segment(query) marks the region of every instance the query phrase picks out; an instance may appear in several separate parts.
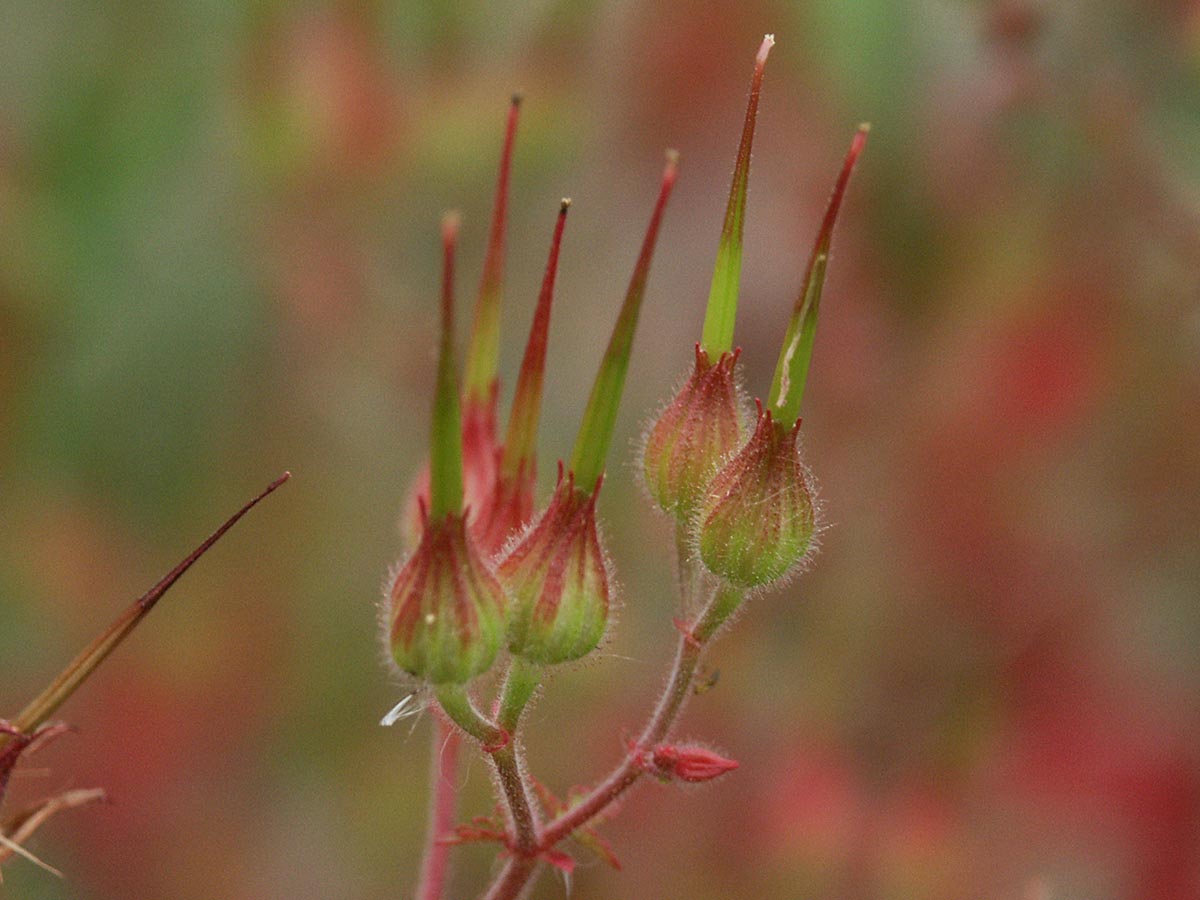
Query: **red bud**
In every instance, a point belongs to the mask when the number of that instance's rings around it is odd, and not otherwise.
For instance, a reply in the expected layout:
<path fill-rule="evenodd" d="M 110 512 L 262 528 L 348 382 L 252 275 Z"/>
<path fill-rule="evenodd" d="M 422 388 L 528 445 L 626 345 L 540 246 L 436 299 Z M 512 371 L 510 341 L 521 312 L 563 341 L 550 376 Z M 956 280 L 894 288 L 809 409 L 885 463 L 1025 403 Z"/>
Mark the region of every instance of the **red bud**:
<path fill-rule="evenodd" d="M 648 755 L 647 764 L 650 770 L 666 778 L 695 783 L 709 781 L 738 768 L 739 762 L 724 757 L 706 748 L 694 745 L 669 745 L 663 744 L 655 747 Z"/>

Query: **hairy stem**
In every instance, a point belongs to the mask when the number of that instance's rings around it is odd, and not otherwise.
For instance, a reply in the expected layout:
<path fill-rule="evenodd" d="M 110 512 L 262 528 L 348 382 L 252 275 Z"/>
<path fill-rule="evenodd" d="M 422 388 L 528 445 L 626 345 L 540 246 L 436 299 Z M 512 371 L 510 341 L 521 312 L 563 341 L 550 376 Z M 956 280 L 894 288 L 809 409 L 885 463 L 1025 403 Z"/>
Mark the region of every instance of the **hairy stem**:
<path fill-rule="evenodd" d="M 461 737 L 453 725 L 441 716 L 434 715 L 435 725 L 432 733 L 430 802 L 429 815 L 417 900 L 441 900 L 448 872 L 450 845 L 440 840 L 454 829 L 457 807 L 458 767 L 461 745 Z"/>
<path fill-rule="evenodd" d="M 517 755 L 515 743 L 511 739 L 508 744 L 492 753 L 490 757 L 497 773 L 512 822 L 514 847 L 513 851 L 520 856 L 535 857 L 538 851 L 538 823 L 530 797 L 531 793 L 526 782 Z"/>
<path fill-rule="evenodd" d="M 541 680 L 541 669 L 514 655 L 506 678 L 499 704 L 498 725 L 510 733 L 515 733 L 520 717 Z"/>
<path fill-rule="evenodd" d="M 703 581 L 703 572 L 692 550 L 692 537 L 689 527 L 685 522 L 677 520 L 675 530 L 677 562 L 677 574 L 680 592 L 680 601 L 679 606 L 680 614 L 686 617 L 693 615 L 698 605 L 698 599 Z"/>
<path fill-rule="evenodd" d="M 540 682 L 540 670 L 519 657 L 513 657 L 500 698 L 498 717 L 498 725 L 510 738 L 508 744 L 491 755 L 506 796 L 518 792 L 524 801 L 520 805 L 508 804 L 514 827 L 515 850 L 521 855 L 532 856 L 537 854 L 539 820 L 536 807 L 530 800 L 532 792 L 525 774 L 521 745 L 517 738 L 520 717 Z"/>
<path fill-rule="evenodd" d="M 513 857 L 508 860 L 495 881 L 484 896 L 482 900 L 517 900 L 520 896 L 537 868 L 538 864 L 536 859 Z"/>
<path fill-rule="evenodd" d="M 604 780 L 600 783 L 579 803 L 547 825 L 541 834 L 541 844 L 549 849 L 600 813 L 641 777 L 640 749 L 662 741 L 678 716 L 687 697 L 703 648 L 702 644 L 681 635 L 667 685 L 635 746 Z"/>
<path fill-rule="evenodd" d="M 581 801 L 546 825 L 537 836 L 535 854 L 545 853 L 607 808 L 638 780 L 644 771 L 641 760 L 642 752 L 665 739 L 676 721 L 689 694 L 704 648 L 744 597 L 744 590 L 726 585 L 719 588 L 696 622 L 687 633 L 681 634 L 667 684 L 639 738 L 619 764 Z M 537 868 L 536 856 L 510 859 L 484 897 L 484 900 L 516 900 Z"/>
<path fill-rule="evenodd" d="M 463 685 L 448 684 L 437 687 L 437 698 L 443 710 L 460 727 L 479 742 L 495 768 L 513 830 L 513 851 L 519 855 L 536 855 L 538 846 L 537 833 L 537 820 L 530 799 L 531 793 L 518 763 L 512 732 L 491 722 L 476 709 Z"/>

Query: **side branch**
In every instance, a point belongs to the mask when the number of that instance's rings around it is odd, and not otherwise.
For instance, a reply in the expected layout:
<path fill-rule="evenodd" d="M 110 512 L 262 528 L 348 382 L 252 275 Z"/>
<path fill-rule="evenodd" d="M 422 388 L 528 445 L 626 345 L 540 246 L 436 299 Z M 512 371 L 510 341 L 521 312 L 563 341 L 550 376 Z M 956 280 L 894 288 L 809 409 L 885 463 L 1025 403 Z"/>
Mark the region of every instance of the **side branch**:
<path fill-rule="evenodd" d="M 617 767 L 579 803 L 547 825 L 540 834 L 540 850 L 546 851 L 587 823 L 612 803 L 642 775 L 641 752 L 665 740 L 678 717 L 688 695 L 704 649 L 732 610 L 740 601 L 743 592 L 724 586 L 717 593 L 694 626 L 680 637 L 667 686 L 635 745 Z"/>
<path fill-rule="evenodd" d="M 444 712 L 460 727 L 481 744 L 481 748 L 489 757 L 496 771 L 514 831 L 514 846 L 510 849 L 519 855 L 533 857 L 539 852 L 537 836 L 537 820 L 517 760 L 511 732 L 491 722 L 476 709 L 465 689 L 460 685 L 442 685 L 437 690 L 437 698 Z"/>

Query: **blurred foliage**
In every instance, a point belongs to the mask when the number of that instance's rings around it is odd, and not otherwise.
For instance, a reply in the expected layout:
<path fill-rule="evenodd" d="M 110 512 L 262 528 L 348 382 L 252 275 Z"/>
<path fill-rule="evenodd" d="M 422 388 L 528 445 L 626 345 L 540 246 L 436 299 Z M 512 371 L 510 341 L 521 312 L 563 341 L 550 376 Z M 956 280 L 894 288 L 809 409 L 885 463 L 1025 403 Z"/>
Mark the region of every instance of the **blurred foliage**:
<path fill-rule="evenodd" d="M 700 323 L 753 52 L 763 32 L 775 31 L 751 179 L 740 339 L 750 393 L 763 393 L 826 194 L 856 123 L 875 124 L 835 242 L 802 433 L 826 503 L 824 553 L 802 581 L 756 600 L 712 656 L 721 682 L 693 704 L 683 728 L 743 763 L 717 787 L 676 796 L 645 786 L 606 829 L 627 871 L 581 870 L 572 897 L 1176 898 L 1200 895 L 1200 205 L 1200 7 L 1190 0 L 1071 0 L 645 3 L 103 2 L 7 0 L 0 40 L 0 650 L 11 713 L 94 631 L 257 487 L 286 467 L 295 481 L 208 558 L 62 714 L 81 727 L 12 788 L 40 796 L 63 784 L 103 784 L 118 803 L 59 818 L 32 849 L 71 875 L 64 884 L 21 862 L 4 870 L 12 897 L 397 897 L 412 887 L 425 814 L 425 723 L 414 735 L 375 726 L 398 693 L 379 665 L 373 601 L 399 543 L 395 522 L 406 483 L 424 453 L 436 304 L 438 215 L 449 205 L 464 211 L 463 303 L 473 296 L 508 93 L 527 95 L 516 159 L 504 363 L 510 386 L 559 196 L 573 196 L 549 355 L 542 481 L 567 450 L 653 198 L 663 147 L 682 151 L 681 180 L 664 226 L 617 440 L 629 442 L 687 365 Z M 556 790 L 603 771 L 657 689 L 669 639 L 669 527 L 638 502 L 631 469 L 614 465 L 602 502 L 626 603 L 603 662 L 560 675 L 532 714 L 531 762 Z M 488 852 L 459 853 L 455 897 L 486 876 Z M 463 814 L 491 808 L 482 765 L 472 766 Z M 549 876 L 533 896 L 561 896 Z"/>

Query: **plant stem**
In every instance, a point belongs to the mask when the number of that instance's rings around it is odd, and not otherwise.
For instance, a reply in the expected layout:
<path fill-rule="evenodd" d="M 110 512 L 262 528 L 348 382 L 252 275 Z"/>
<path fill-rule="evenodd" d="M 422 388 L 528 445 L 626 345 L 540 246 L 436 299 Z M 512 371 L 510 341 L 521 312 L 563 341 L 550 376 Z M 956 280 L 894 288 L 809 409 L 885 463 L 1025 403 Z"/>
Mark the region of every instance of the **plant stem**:
<path fill-rule="evenodd" d="M 464 686 L 459 684 L 448 683 L 436 686 L 436 697 L 442 709 L 448 717 L 468 734 L 486 747 L 500 744 L 507 739 L 499 728 L 480 713 L 476 708 Z"/>
<path fill-rule="evenodd" d="M 520 856 L 534 858 L 538 851 L 538 824 L 517 756 L 514 742 L 510 741 L 507 745 L 492 753 L 490 757 L 495 768 L 506 800 L 514 831 L 513 839 L 514 843 L 513 851 Z"/>
<path fill-rule="evenodd" d="M 499 704 L 498 725 L 510 733 L 515 733 L 521 715 L 541 680 L 541 668 L 533 665 L 521 658 L 514 656 L 506 677 Z"/>
<path fill-rule="evenodd" d="M 675 530 L 678 578 L 680 593 L 680 614 L 688 618 L 694 613 L 701 584 L 702 572 L 692 552 L 691 535 L 687 524 L 677 519 Z"/>
<path fill-rule="evenodd" d="M 519 857 L 512 857 L 506 863 L 500 874 L 484 896 L 483 900 L 515 900 L 519 897 L 538 865 L 537 860 Z"/>
<path fill-rule="evenodd" d="M 662 741 L 681 711 L 704 646 L 682 635 L 677 646 L 675 660 L 665 689 L 635 746 L 606 778 L 589 793 L 585 799 L 547 825 L 540 835 L 544 847 L 551 847 L 585 824 L 612 803 L 642 775 L 639 749 Z"/>
<path fill-rule="evenodd" d="M 503 687 L 499 704 L 498 723 L 501 729 L 512 738 L 506 745 L 491 755 L 506 796 L 520 796 L 522 803 L 508 802 L 515 834 L 515 849 L 520 855 L 533 856 L 537 854 L 539 822 L 535 806 L 530 800 L 532 792 L 524 773 L 521 744 L 517 739 L 520 717 L 540 682 L 540 668 L 533 665 L 514 655 Z"/>
<path fill-rule="evenodd" d="M 487 720 L 475 707 L 463 685 L 446 684 L 437 687 L 437 698 L 442 708 L 451 719 L 479 742 L 495 767 L 514 832 L 512 850 L 519 855 L 536 855 L 538 847 L 537 832 L 537 821 L 529 797 L 531 796 L 518 763 L 513 733 Z"/>
<path fill-rule="evenodd" d="M 638 740 L 618 765 L 580 802 L 545 826 L 538 835 L 534 853 L 544 853 L 588 822 L 611 804 L 643 774 L 641 752 L 666 738 L 678 717 L 690 692 L 694 676 L 704 649 L 731 612 L 739 606 L 745 591 L 729 585 L 722 585 L 688 634 L 681 634 L 667 684 Z M 516 900 L 534 873 L 537 863 L 536 856 L 511 858 L 486 894 L 483 900 Z"/>
<path fill-rule="evenodd" d="M 448 871 L 450 845 L 442 842 L 442 837 L 451 832 L 454 827 L 457 807 L 458 767 L 461 745 L 461 737 L 452 724 L 440 715 L 435 715 L 431 749 L 431 774 L 429 818 L 417 900 L 441 900 Z"/>

